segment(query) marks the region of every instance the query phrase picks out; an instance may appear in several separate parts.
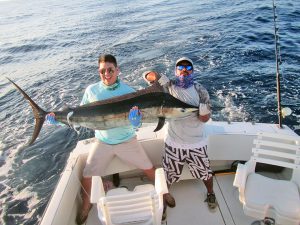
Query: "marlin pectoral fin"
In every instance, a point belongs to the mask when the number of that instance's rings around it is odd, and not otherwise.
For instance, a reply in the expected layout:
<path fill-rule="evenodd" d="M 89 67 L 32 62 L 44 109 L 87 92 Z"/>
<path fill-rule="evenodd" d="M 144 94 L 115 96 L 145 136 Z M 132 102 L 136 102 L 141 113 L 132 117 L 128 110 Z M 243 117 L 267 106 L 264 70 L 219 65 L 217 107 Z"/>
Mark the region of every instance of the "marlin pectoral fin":
<path fill-rule="evenodd" d="M 159 117 L 159 120 L 157 126 L 154 131 L 155 132 L 160 130 L 164 125 L 165 121 L 165 117 Z"/>

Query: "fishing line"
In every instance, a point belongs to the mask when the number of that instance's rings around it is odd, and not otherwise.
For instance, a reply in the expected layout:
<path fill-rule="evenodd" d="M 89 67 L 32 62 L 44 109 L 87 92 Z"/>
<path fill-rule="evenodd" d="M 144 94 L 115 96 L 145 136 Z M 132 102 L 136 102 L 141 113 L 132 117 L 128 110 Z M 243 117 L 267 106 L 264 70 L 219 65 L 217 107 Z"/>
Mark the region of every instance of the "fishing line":
<path fill-rule="evenodd" d="M 69 127 L 73 129 L 75 131 L 76 131 L 77 134 L 80 135 L 80 129 L 79 131 L 80 126 L 74 126 L 76 125 L 72 126 L 70 119 L 70 117 L 75 113 L 72 111 L 68 113 L 67 116 L 67 120 Z"/>
<path fill-rule="evenodd" d="M 163 110 L 165 103 L 165 99 L 163 99 L 163 100 L 160 110 L 161 108 L 161 115 L 163 115 Z"/>

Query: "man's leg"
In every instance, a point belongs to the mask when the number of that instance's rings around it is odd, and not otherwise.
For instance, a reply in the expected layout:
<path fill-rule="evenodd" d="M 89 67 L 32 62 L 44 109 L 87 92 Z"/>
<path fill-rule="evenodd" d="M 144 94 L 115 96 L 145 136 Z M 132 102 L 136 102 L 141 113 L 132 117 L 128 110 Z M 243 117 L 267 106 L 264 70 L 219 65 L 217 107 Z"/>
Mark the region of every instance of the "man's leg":
<path fill-rule="evenodd" d="M 165 145 L 165 149 L 162 163 L 165 173 L 168 186 L 168 188 L 175 182 L 177 182 L 180 178 L 184 165 L 184 154 L 182 153 L 183 149 L 175 148 L 166 144 Z M 169 193 L 168 193 L 164 195 L 164 199 L 165 205 L 166 205 L 172 208 L 176 206 L 176 203 L 174 197 Z"/>
<path fill-rule="evenodd" d="M 207 191 L 207 197 L 206 202 L 208 203 L 208 207 L 211 209 L 215 209 L 217 206 L 217 202 L 213 189 L 213 177 L 212 175 L 213 173 L 210 167 L 210 163 L 206 152 L 207 150 L 207 145 L 203 145 L 202 147 L 193 149 L 187 149 L 187 155 L 186 162 L 188 163 L 189 169 L 194 178 L 200 179 L 203 181 L 206 187 Z"/>
<path fill-rule="evenodd" d="M 213 177 L 211 177 L 207 180 L 203 180 L 204 183 L 206 187 L 207 191 L 209 194 L 214 193 L 213 188 Z"/>
<path fill-rule="evenodd" d="M 144 169 L 143 171 L 150 181 L 154 182 L 155 180 L 155 167 L 150 168 L 152 169 Z"/>
<path fill-rule="evenodd" d="M 83 206 L 83 210 L 88 209 L 89 209 L 91 204 L 90 202 L 91 186 L 92 178 L 90 177 L 83 177 L 82 182 L 82 190 Z"/>
<path fill-rule="evenodd" d="M 90 202 L 90 198 L 92 178 L 90 178 L 94 175 L 102 175 L 103 172 L 107 166 L 107 164 L 111 161 L 113 157 L 112 146 L 103 143 L 97 140 L 96 140 L 92 148 L 89 153 L 83 173 L 83 177 L 81 182 L 82 186 L 81 191 L 82 195 L 83 203 L 81 207 L 78 211 L 76 219 L 77 224 L 83 224 L 87 218 L 92 205 Z"/>
<path fill-rule="evenodd" d="M 155 168 L 141 145 L 137 140 L 136 138 L 132 138 L 132 139 L 120 145 L 116 146 L 114 152 L 121 160 L 138 168 L 143 170 L 145 174 L 148 178 L 149 180 L 154 182 L 155 180 Z"/>
<path fill-rule="evenodd" d="M 91 185 L 91 181 L 92 181 L 91 177 L 83 177 L 81 183 L 82 184 L 81 191 L 82 198 L 83 202 L 80 210 L 76 218 L 76 223 L 79 225 L 83 224 L 86 220 L 88 216 L 90 210 L 92 206 L 91 202 L 90 204 Z"/>
<path fill-rule="evenodd" d="M 213 190 L 213 178 L 212 176 L 207 180 L 203 180 L 204 183 L 206 187 L 207 191 L 207 197 L 205 201 L 207 202 L 209 209 L 215 209 L 218 205 L 215 194 Z"/>

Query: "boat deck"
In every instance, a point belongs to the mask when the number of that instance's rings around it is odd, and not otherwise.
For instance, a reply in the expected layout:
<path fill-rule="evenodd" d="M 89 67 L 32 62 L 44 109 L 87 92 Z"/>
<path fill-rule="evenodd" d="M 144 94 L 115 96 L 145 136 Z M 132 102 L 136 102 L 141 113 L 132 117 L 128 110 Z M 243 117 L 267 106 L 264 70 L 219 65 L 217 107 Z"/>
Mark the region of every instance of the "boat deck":
<path fill-rule="evenodd" d="M 206 203 L 204 202 L 206 197 L 206 189 L 203 183 L 195 179 L 183 180 L 171 186 L 170 191 L 176 199 L 176 208 L 167 208 L 167 220 L 162 224 L 173 225 L 181 225 L 185 224 L 194 225 L 212 225 L 210 224 L 219 225 L 249 225 L 256 220 L 243 214 L 242 204 L 239 201 L 237 188 L 233 187 L 234 174 L 225 174 L 223 175 L 218 175 L 214 177 L 214 190 L 218 201 L 219 207 L 214 211 L 209 210 Z M 86 224 L 89 225 L 101 225 L 100 221 L 98 220 L 96 207 L 94 206 L 91 211 Z M 122 180 L 120 185 L 124 185 L 131 189 L 133 188 L 132 184 L 138 185 L 144 183 L 141 178 L 129 178 L 131 179 Z"/>
<path fill-rule="evenodd" d="M 282 134 L 297 135 L 287 127 L 280 129 L 274 124 L 263 124 L 241 123 L 210 122 L 206 127 L 206 132 L 208 139 L 208 153 L 210 160 L 212 169 L 217 174 L 214 178 L 214 190 L 216 194 L 219 206 L 214 212 L 210 212 L 205 201 L 206 195 L 206 189 L 203 182 L 193 179 L 186 166 L 184 169 L 179 182 L 172 185 L 170 191 L 176 199 L 176 207 L 167 209 L 167 219 L 163 224 L 174 225 L 192 224 L 211 225 L 250 225 L 256 220 L 244 215 L 242 204 L 239 201 L 237 188 L 233 187 L 234 174 L 220 174 L 221 171 L 225 171 L 232 168 L 234 162 L 239 161 L 246 161 L 250 158 L 253 146 L 253 142 L 257 132 L 266 132 Z M 53 225 L 62 224 L 75 225 L 75 218 L 81 204 L 80 189 L 80 182 L 88 153 L 95 139 L 90 139 L 78 142 L 77 146 L 70 155 L 66 167 L 46 209 L 40 225 Z M 161 162 L 164 146 L 164 133 L 163 129 L 158 132 L 153 132 L 156 125 L 141 128 L 137 135 L 139 140 L 153 164 L 157 168 L 161 167 Z M 112 174 L 119 173 L 121 177 L 121 186 L 127 186 L 129 190 L 133 190 L 134 187 L 141 184 L 149 183 L 141 171 L 133 166 L 123 162 L 119 158 L 115 157 L 110 163 L 105 172 L 105 176 L 111 176 Z M 101 225 L 97 215 L 96 207 L 94 206 L 90 212 L 86 225 Z M 270 176 L 279 179 L 288 179 L 291 174 L 291 170 L 283 170 L 283 172 L 271 173 L 264 172 L 263 175 Z"/>

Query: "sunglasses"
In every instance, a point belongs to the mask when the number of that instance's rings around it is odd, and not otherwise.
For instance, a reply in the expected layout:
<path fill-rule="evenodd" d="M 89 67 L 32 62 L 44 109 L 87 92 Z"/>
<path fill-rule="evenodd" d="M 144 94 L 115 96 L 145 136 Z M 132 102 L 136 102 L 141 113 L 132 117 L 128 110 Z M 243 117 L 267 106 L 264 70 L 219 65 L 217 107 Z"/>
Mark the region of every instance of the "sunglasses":
<path fill-rule="evenodd" d="M 108 69 L 102 68 L 104 69 L 99 69 L 99 71 L 101 74 L 105 74 L 107 71 L 109 74 L 113 74 L 115 71 L 115 70 L 111 68 L 106 68 Z"/>
<path fill-rule="evenodd" d="M 177 68 L 178 70 L 182 71 L 184 68 L 189 71 L 193 69 L 194 68 L 190 65 L 178 65 Z"/>

